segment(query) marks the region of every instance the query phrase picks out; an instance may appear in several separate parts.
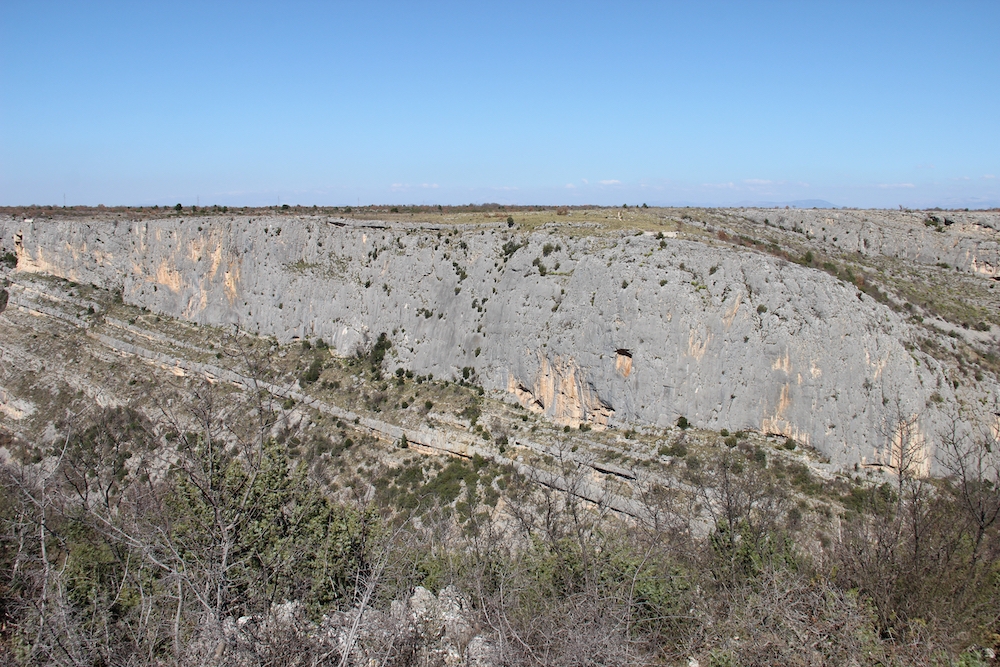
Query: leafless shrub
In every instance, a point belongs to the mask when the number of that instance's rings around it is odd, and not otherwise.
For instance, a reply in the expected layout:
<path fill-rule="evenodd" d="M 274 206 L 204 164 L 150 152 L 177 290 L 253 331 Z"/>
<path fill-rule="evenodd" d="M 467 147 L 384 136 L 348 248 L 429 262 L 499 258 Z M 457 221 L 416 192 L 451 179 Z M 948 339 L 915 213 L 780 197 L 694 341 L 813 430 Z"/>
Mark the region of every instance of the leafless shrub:
<path fill-rule="evenodd" d="M 261 381 L 241 393 L 211 383 L 196 387 L 191 412 L 164 412 L 156 423 L 126 409 L 100 411 L 61 425 L 67 437 L 55 446 L 19 448 L 5 439 L 19 459 L 4 466 L 0 500 L 0 664 L 111 665 L 395 665 L 456 663 L 567 665 L 682 664 L 692 657 L 707 665 L 901 664 L 951 660 L 972 644 L 988 646 L 999 623 L 996 564 L 1000 558 L 1000 465 L 996 430 L 987 417 L 958 421 L 938 438 L 939 458 L 950 476 L 938 481 L 921 476 L 912 414 L 887 428 L 891 468 L 825 501 L 842 507 L 844 516 L 831 519 L 835 537 L 820 556 L 807 552 L 788 516 L 793 494 L 780 476 L 791 470 L 749 446 L 702 452 L 683 480 L 636 472 L 633 483 L 595 481 L 594 461 L 568 448 L 554 451 L 545 471 L 510 464 L 499 501 L 488 506 L 424 505 L 411 516 L 371 507 L 370 480 L 357 470 L 339 503 L 322 495 L 272 438 L 290 426 Z"/>
<path fill-rule="evenodd" d="M 879 631 L 884 638 L 911 644 L 915 637 L 934 638 L 943 649 L 989 640 L 1000 614 L 992 571 L 1000 555 L 1000 541 L 996 524 L 1000 509 L 996 451 L 988 428 L 978 433 L 964 429 L 957 417 L 939 439 L 939 461 L 952 474 L 942 481 L 916 475 L 916 467 L 905 465 L 909 455 L 905 446 L 898 449 L 894 476 L 869 476 L 867 483 L 852 490 L 850 508 L 828 566 L 837 569 L 837 583 L 844 589 L 857 589 L 872 604 Z M 972 421 L 987 426 L 988 421 Z"/>
<path fill-rule="evenodd" d="M 730 596 L 713 612 L 714 622 L 707 628 L 701 651 L 706 663 L 717 662 L 750 666 L 767 665 L 810 666 L 864 664 L 880 664 L 886 657 L 873 633 L 870 612 L 858 595 L 836 589 L 828 583 L 785 570 L 767 569 L 749 586 L 730 591 Z"/>

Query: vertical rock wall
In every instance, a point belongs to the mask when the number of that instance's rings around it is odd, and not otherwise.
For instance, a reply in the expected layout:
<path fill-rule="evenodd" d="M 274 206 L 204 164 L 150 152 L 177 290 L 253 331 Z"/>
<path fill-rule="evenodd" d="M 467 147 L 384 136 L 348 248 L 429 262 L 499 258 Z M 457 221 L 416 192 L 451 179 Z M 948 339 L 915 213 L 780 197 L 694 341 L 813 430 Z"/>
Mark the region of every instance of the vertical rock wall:
<path fill-rule="evenodd" d="M 40 272 L 120 291 L 126 302 L 203 324 L 234 325 L 287 342 L 298 337 L 323 338 L 342 355 L 354 354 L 386 331 L 394 343 L 386 364 L 441 378 L 461 377 L 463 368 L 474 368 L 483 387 L 501 392 L 565 425 L 588 423 L 598 428 L 636 422 L 670 425 L 682 414 L 696 425 L 719 429 L 752 428 L 785 435 L 814 446 L 840 465 L 890 458 L 893 415 L 918 416 L 921 430 L 931 432 L 955 397 L 932 358 L 919 361 L 902 346 L 914 333 L 897 314 L 831 276 L 749 250 L 671 239 L 663 243 L 646 234 L 574 238 L 540 233 L 525 237 L 500 226 L 463 229 L 389 225 L 318 219 L 224 217 L 145 221 L 33 222 L 0 219 L 0 246 L 16 248 L 19 271 Z M 942 414 L 926 409 L 932 392 L 944 398 Z"/>

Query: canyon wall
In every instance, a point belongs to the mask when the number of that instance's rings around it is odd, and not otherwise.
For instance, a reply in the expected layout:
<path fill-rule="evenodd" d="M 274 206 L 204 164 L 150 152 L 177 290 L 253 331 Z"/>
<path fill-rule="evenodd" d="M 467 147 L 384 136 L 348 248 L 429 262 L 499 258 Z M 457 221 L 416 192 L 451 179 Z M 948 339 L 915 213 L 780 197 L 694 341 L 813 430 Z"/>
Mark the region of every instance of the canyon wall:
<path fill-rule="evenodd" d="M 17 271 L 43 273 L 119 291 L 125 302 L 206 325 L 238 327 L 284 341 L 322 338 L 343 356 L 369 348 L 383 331 L 394 343 L 385 364 L 448 380 L 471 372 L 483 387 L 570 426 L 672 425 L 682 415 L 696 426 L 733 431 L 748 428 L 787 435 L 822 452 L 838 465 L 889 461 L 897 417 L 917 418 L 917 438 L 940 429 L 957 398 L 935 359 L 915 355 L 905 346 L 914 340 L 913 326 L 897 313 L 827 273 L 793 264 L 774 256 L 721 243 L 621 233 L 582 236 L 543 230 L 528 234 L 497 224 L 464 227 L 368 222 L 318 217 L 224 217 L 81 221 L 0 219 L 0 248 L 17 253 Z M 973 259 L 980 266 L 997 267 L 995 234 Z"/>
<path fill-rule="evenodd" d="M 797 230 L 844 252 L 852 252 L 867 256 L 884 256 L 932 265 L 940 263 L 989 277 L 1000 277 L 1000 211 L 910 211 L 801 209 L 734 209 L 731 214 L 743 216 L 748 220 L 788 230 Z"/>

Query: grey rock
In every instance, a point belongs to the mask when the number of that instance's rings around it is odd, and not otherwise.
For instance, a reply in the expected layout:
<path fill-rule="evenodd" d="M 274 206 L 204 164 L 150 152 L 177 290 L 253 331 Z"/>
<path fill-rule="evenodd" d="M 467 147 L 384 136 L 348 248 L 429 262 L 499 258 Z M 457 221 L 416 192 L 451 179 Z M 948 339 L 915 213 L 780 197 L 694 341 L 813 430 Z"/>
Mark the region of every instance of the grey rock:
<path fill-rule="evenodd" d="M 18 272 L 40 272 L 121 291 L 125 302 L 206 325 L 233 325 L 283 341 L 322 337 L 344 356 L 369 348 L 383 331 L 394 341 L 385 364 L 444 379 L 462 377 L 462 368 L 473 368 L 480 385 L 566 425 L 589 424 L 599 428 L 641 423 L 670 425 L 683 415 L 695 426 L 775 432 L 816 448 L 839 467 L 885 459 L 894 412 L 919 417 L 921 434 L 934 433 L 957 398 L 938 361 L 909 352 L 918 335 L 905 318 L 828 274 L 750 250 L 669 238 L 662 243 L 648 234 L 587 237 L 512 232 L 501 226 L 439 231 L 423 227 L 312 218 L 226 218 L 135 221 L 59 221 L 0 219 L 0 249 L 10 247 L 18 254 Z M 838 248 L 906 256 L 916 262 L 950 261 L 985 276 L 997 274 L 997 214 L 959 214 L 943 233 L 913 218 L 861 212 L 743 210 L 730 215 L 791 228 L 809 225 L 813 235 L 836 223 Z M 547 256 L 541 251 L 547 242 L 560 247 Z M 521 245 L 513 254 L 503 249 L 507 242 Z M 932 393 L 942 400 L 928 411 Z"/>
<path fill-rule="evenodd" d="M 435 665 L 455 665 L 464 664 L 467 647 L 476 635 L 471 619 L 472 614 L 467 601 L 453 586 L 448 586 L 437 596 L 421 586 L 417 586 L 409 601 L 409 607 L 412 612 L 420 641 L 419 660 L 422 664 Z M 477 643 L 476 651 L 477 659 L 485 658 L 488 653 L 483 650 L 484 641 Z"/>
<path fill-rule="evenodd" d="M 993 211 L 900 211 L 867 210 L 735 209 L 730 214 L 760 223 L 766 221 L 773 226 L 809 235 L 822 244 L 827 244 L 840 250 L 870 256 L 881 255 L 931 265 L 943 262 L 965 271 L 992 277 L 1000 276 L 1000 213 Z"/>

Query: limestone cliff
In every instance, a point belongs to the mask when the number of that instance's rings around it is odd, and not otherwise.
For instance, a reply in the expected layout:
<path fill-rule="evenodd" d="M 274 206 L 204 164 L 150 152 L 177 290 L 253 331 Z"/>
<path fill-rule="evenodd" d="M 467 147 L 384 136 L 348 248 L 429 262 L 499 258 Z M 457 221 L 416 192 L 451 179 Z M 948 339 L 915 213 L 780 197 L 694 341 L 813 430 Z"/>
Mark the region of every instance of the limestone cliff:
<path fill-rule="evenodd" d="M 368 347 L 384 331 L 394 342 L 387 364 L 442 378 L 461 377 L 463 368 L 474 369 L 484 388 L 503 393 L 565 425 L 590 424 L 598 428 L 631 423 L 673 424 L 681 414 L 698 426 L 780 433 L 817 448 L 838 464 L 892 461 L 892 424 L 916 416 L 922 433 L 934 431 L 957 396 L 937 361 L 906 349 L 915 339 L 914 327 L 904 317 L 833 276 L 760 252 L 713 242 L 628 233 L 582 236 L 541 232 L 525 234 L 497 224 L 463 227 L 374 223 L 322 217 L 229 217 L 147 220 L 32 221 L 0 218 L 0 246 L 17 252 L 17 271 L 45 273 L 119 290 L 126 302 L 203 324 L 236 326 L 283 340 L 322 337 L 344 356 Z M 998 265 L 995 234 L 954 246 L 974 270 L 987 275 Z M 928 231 L 931 245 L 943 243 L 944 234 Z M 995 391 L 995 378 L 988 377 L 981 391 Z M 938 247 L 917 252 L 941 256 Z"/>
<path fill-rule="evenodd" d="M 943 263 L 989 277 L 1000 277 L 1000 212 L 941 211 L 914 211 L 890 212 L 875 210 L 863 211 L 746 209 L 734 211 L 734 215 L 741 215 L 752 221 L 799 232 L 828 243 L 841 250 L 870 256 L 881 255 L 932 265 Z"/>

